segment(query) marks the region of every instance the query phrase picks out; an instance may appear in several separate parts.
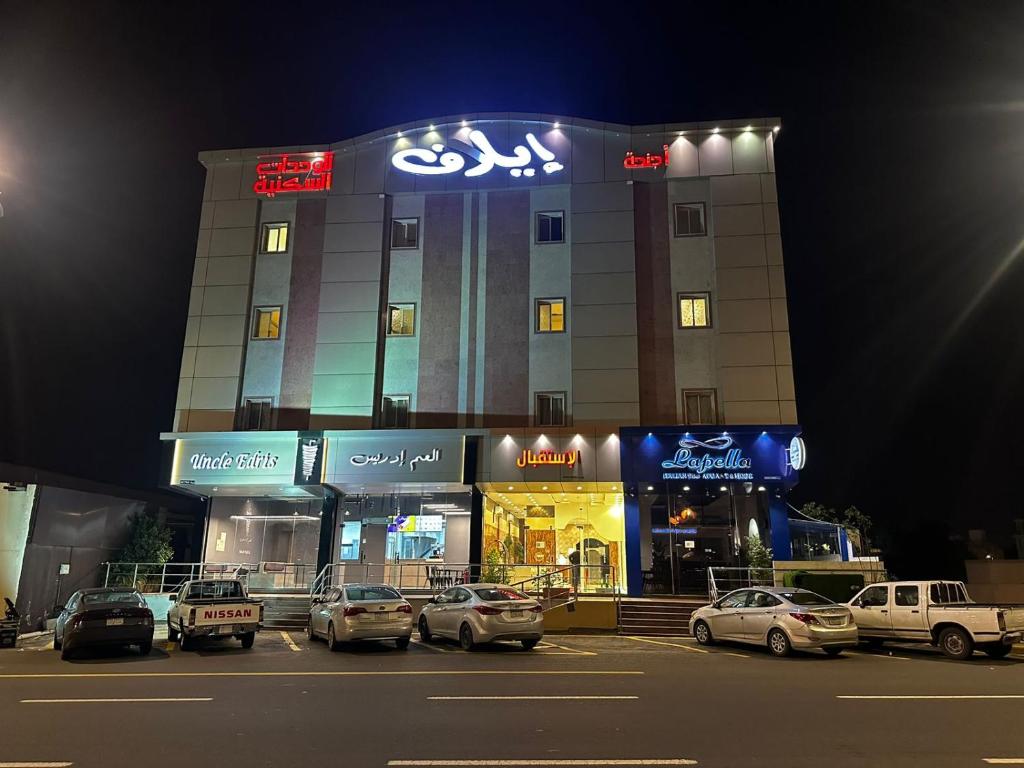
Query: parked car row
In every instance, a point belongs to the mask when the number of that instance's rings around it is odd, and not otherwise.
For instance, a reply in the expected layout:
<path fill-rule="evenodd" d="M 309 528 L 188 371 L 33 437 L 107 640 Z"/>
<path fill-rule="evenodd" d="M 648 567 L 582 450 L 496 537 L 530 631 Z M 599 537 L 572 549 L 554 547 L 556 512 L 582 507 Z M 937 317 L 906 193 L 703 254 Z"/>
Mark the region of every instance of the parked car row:
<path fill-rule="evenodd" d="M 753 587 L 734 590 L 715 602 L 693 612 L 690 621 L 690 632 L 700 644 L 708 645 L 720 640 L 763 645 L 775 656 L 787 656 L 795 649 L 819 649 L 833 656 L 864 641 L 874 646 L 888 641 L 929 643 L 941 649 L 949 658 L 969 659 L 977 648 L 993 658 L 1004 658 L 1024 636 L 1024 607 L 972 603 L 962 582 L 932 581 L 880 582 L 865 587 L 846 603 L 837 603 L 812 591 L 791 587 Z"/>

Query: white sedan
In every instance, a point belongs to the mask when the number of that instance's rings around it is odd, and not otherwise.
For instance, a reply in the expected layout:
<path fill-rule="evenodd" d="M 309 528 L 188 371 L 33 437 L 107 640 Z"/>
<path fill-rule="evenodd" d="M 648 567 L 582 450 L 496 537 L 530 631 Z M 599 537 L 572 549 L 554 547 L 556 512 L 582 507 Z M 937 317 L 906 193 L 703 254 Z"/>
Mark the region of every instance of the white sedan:
<path fill-rule="evenodd" d="M 713 604 L 696 609 L 690 618 L 690 633 L 701 645 L 709 645 L 719 639 L 767 646 L 773 656 L 786 656 L 794 649 L 820 649 L 830 656 L 838 655 L 845 649 L 857 646 L 858 631 L 849 608 L 810 591 L 791 587 L 742 588 L 731 592 Z"/>
<path fill-rule="evenodd" d="M 324 637 L 331 651 L 339 650 L 342 643 L 373 640 L 394 640 L 398 649 L 403 650 L 409 647 L 412 630 L 412 607 L 393 586 L 382 584 L 349 584 L 332 588 L 322 598 L 311 605 L 307 631 L 310 639 Z"/>
<path fill-rule="evenodd" d="M 432 599 L 422 609 L 418 623 L 419 635 L 424 642 L 430 642 L 435 635 L 458 640 L 464 650 L 472 650 L 477 644 L 500 640 L 519 641 L 526 650 L 532 650 L 543 637 L 543 609 L 539 603 L 513 587 L 499 584 L 469 584 L 451 588 Z"/>

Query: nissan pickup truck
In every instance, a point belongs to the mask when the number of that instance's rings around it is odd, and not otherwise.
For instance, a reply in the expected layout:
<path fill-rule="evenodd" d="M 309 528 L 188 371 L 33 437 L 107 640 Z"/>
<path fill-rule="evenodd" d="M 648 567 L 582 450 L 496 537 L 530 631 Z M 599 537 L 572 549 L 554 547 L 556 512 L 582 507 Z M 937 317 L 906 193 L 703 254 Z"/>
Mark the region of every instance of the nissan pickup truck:
<path fill-rule="evenodd" d="M 249 598 L 241 581 L 234 579 L 189 580 L 182 584 L 178 592 L 170 595 L 171 603 L 167 615 L 168 639 L 173 642 L 178 640 L 182 651 L 190 650 L 199 638 L 218 638 L 233 637 L 241 640 L 242 647 L 247 649 L 253 646 L 256 632 L 260 629 L 263 617 L 263 605 L 261 601 Z"/>
<path fill-rule="evenodd" d="M 858 628 L 860 639 L 874 645 L 888 641 L 929 643 L 941 649 L 946 656 L 961 660 L 970 658 L 977 648 L 993 658 L 1002 658 L 1009 654 L 1014 643 L 1020 642 L 1024 633 L 1024 606 L 975 603 L 971 600 L 963 583 L 956 581 L 901 581 L 871 584 L 860 591 L 848 604 Z"/>

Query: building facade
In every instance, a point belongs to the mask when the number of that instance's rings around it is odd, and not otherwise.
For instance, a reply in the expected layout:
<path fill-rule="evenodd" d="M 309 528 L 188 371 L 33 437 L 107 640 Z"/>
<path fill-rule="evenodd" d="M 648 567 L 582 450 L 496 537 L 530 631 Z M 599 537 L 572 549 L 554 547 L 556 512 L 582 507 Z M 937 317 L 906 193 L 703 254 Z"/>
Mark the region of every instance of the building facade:
<path fill-rule="evenodd" d="M 457 115 L 398 126 L 330 145 L 201 152 L 207 172 L 173 432 L 168 433 L 168 485 L 212 498 L 205 558 L 270 563 L 298 583 L 328 562 L 406 563 L 458 573 L 459 563 L 587 564 L 599 589 L 679 591 L 679 572 L 736 561 L 750 532 L 792 549 L 783 499 L 801 464 L 789 461 L 791 440 L 799 441 L 774 166 L 775 119 L 629 127 L 542 114 Z M 659 436 L 669 463 L 679 449 L 709 456 L 694 481 L 638 470 L 626 426 Z M 756 446 L 739 438 L 742 433 L 770 436 L 777 449 L 760 474 L 738 471 Z M 843 556 L 836 531 L 810 546 L 821 557 Z M 737 500 L 750 496 L 758 524 L 741 528 Z M 675 527 L 688 531 L 681 542 L 660 542 L 658 531 Z M 740 464 L 722 473 L 726 454 Z M 321 464 L 304 475 L 313 452 Z"/>

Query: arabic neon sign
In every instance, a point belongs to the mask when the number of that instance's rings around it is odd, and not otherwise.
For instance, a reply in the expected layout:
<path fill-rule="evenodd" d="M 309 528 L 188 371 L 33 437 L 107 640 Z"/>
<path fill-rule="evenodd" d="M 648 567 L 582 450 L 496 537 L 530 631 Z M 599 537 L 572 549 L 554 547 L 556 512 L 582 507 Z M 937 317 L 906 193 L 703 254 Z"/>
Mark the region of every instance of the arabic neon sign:
<path fill-rule="evenodd" d="M 334 152 L 324 152 L 322 153 L 302 153 L 259 156 L 256 168 L 257 179 L 253 185 L 253 191 L 257 194 L 272 198 L 281 193 L 317 192 L 331 190 Z"/>
<path fill-rule="evenodd" d="M 468 135 L 468 141 L 454 139 L 455 147 L 447 147 L 441 143 L 433 143 L 430 148 L 411 148 L 398 151 L 391 158 L 392 165 L 398 170 L 415 175 L 448 175 L 462 172 L 465 177 L 472 178 L 482 176 L 497 168 L 507 169 L 512 177 L 534 177 L 538 169 L 533 165 L 535 160 L 545 174 L 551 174 L 562 170 L 564 166 L 556 160 L 556 155 L 546 147 L 531 133 L 525 133 L 525 142 L 529 146 L 515 145 L 510 156 L 498 152 L 481 130 L 471 130 Z M 467 159 L 475 161 L 476 165 L 466 168 Z"/>
<path fill-rule="evenodd" d="M 637 155 L 632 151 L 627 151 L 622 165 L 629 170 L 648 168 L 668 167 L 669 163 L 669 149 L 668 145 L 663 145 L 663 153 L 660 155 L 655 155 L 649 152 L 644 155 Z"/>
<path fill-rule="evenodd" d="M 409 470 L 414 472 L 420 462 L 432 463 L 440 460 L 442 456 L 442 449 L 434 448 L 428 453 L 410 456 L 404 448 L 394 455 L 386 453 L 368 454 L 356 454 L 350 457 L 349 461 L 352 466 L 361 467 L 368 466 L 395 465 L 403 467 L 408 466 Z"/>
<path fill-rule="evenodd" d="M 549 450 L 537 452 L 525 449 L 516 461 L 516 466 L 520 468 L 553 465 L 565 466 L 572 469 L 579 461 L 579 452 L 574 450 L 560 453 Z"/>

